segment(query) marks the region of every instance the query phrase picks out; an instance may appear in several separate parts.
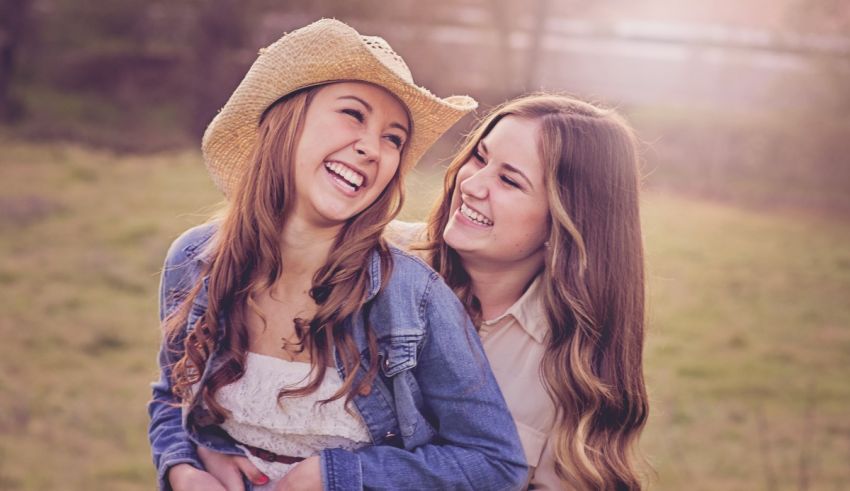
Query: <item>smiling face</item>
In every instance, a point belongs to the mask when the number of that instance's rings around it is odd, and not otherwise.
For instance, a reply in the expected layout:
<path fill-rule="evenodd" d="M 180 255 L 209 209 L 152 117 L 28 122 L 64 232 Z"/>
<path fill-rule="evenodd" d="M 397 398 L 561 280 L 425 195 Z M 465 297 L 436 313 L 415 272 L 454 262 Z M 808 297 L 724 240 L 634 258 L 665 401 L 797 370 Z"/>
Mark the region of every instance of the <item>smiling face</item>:
<path fill-rule="evenodd" d="M 294 168 L 295 198 L 291 215 L 319 227 L 337 226 L 366 209 L 379 197 L 398 170 L 402 150 L 409 136 L 410 123 L 404 106 L 392 95 L 382 88 L 361 82 L 339 82 L 322 87 L 315 93 L 306 113 L 300 138 L 296 146 Z"/>
<path fill-rule="evenodd" d="M 460 254 L 465 263 L 478 263 L 489 268 L 509 269 L 513 267 L 538 268 L 543 265 L 543 247 L 549 232 L 549 217 L 544 178 L 544 167 L 539 155 L 540 126 L 537 121 L 507 115 L 497 123 L 489 133 L 479 141 L 468 161 L 459 169 L 451 205 L 450 217 L 443 234 L 445 242 Z"/>

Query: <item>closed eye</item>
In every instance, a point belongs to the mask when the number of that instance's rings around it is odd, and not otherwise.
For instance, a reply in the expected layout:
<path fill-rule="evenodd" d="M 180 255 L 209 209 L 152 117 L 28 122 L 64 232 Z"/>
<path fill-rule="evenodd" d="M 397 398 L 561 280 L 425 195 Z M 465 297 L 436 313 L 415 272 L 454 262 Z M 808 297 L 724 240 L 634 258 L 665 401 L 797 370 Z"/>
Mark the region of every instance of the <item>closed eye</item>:
<path fill-rule="evenodd" d="M 472 155 L 479 163 L 483 164 L 487 163 L 477 147 L 475 147 L 472 151 Z"/>
<path fill-rule="evenodd" d="M 404 143 L 403 139 L 399 136 L 394 134 L 391 134 L 386 136 L 387 139 L 392 142 L 397 149 L 401 149 Z"/>
<path fill-rule="evenodd" d="M 352 109 L 345 109 L 341 110 L 341 112 L 350 116 L 354 118 L 359 122 L 361 123 L 365 120 L 365 116 L 363 112 L 359 110 L 351 108 Z"/>
<path fill-rule="evenodd" d="M 503 175 L 499 177 L 502 181 L 510 186 L 520 189 L 521 189 L 519 183 L 504 175 Z"/>

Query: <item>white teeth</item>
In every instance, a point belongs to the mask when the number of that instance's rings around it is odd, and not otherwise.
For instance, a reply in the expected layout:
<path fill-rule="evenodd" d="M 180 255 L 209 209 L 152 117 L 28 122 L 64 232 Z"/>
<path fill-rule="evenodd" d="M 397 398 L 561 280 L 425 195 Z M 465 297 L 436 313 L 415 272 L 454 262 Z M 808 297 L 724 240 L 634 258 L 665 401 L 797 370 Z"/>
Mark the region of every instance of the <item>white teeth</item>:
<path fill-rule="evenodd" d="M 492 226 L 494 222 L 488 218 L 481 214 L 473 210 L 464 203 L 461 203 L 460 210 L 462 214 L 471 220 L 477 223 L 487 226 Z"/>
<path fill-rule="evenodd" d="M 325 162 L 325 168 L 343 179 L 354 188 L 358 188 L 363 184 L 364 178 L 363 176 L 344 165 L 337 162 Z"/>

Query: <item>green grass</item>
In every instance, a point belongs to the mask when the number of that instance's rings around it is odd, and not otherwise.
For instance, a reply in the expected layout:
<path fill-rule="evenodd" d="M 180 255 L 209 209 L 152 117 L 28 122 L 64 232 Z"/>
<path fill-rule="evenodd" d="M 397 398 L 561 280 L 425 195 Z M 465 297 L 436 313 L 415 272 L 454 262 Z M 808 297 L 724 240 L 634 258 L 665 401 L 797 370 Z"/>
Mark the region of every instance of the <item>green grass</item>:
<path fill-rule="evenodd" d="M 0 141 L 0 337 L 0 489 L 151 490 L 154 478 L 146 435 L 148 384 L 155 376 L 158 339 L 156 297 L 159 267 L 170 241 L 184 229 L 203 220 L 220 200 L 195 151 L 129 158 L 62 144 L 37 145 Z M 656 193 L 645 196 L 643 213 L 649 265 L 650 313 L 646 367 L 652 414 L 642 445 L 658 472 L 652 488 L 671 489 L 841 489 L 850 483 L 850 339 L 850 227 L 846 221 L 798 213 L 767 214 L 690 198 Z M 439 177 L 422 170 L 411 182 L 405 218 L 421 217 L 434 197 Z"/>
<path fill-rule="evenodd" d="M 850 405 L 850 310 L 847 305 L 850 286 L 850 228 L 846 222 L 798 214 L 771 215 L 664 195 L 649 195 L 645 201 L 645 230 L 649 265 L 650 323 L 646 364 L 653 411 L 644 446 L 657 465 L 660 487 L 669 489 L 797 489 L 802 479 L 816 489 L 839 489 L 850 481 L 850 426 L 846 419 Z"/>

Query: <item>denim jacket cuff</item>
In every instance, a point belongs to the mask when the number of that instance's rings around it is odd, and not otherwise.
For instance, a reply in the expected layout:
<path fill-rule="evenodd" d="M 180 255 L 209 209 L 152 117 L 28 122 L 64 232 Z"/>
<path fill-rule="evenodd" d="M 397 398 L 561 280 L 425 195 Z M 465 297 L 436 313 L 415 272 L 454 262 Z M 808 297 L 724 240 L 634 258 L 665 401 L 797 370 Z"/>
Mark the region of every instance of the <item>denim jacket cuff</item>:
<path fill-rule="evenodd" d="M 162 456 L 157 474 L 158 486 L 160 491 L 173 491 L 167 476 L 169 469 L 174 466 L 183 463 L 187 463 L 199 469 L 204 470 L 203 466 L 194 450 L 188 451 L 181 450 Z"/>
<path fill-rule="evenodd" d="M 322 477 L 323 489 L 327 491 L 360 491 L 363 487 L 363 480 L 361 464 L 358 454 L 342 449 L 336 448 L 323 450 L 320 455 L 320 462 Z"/>

